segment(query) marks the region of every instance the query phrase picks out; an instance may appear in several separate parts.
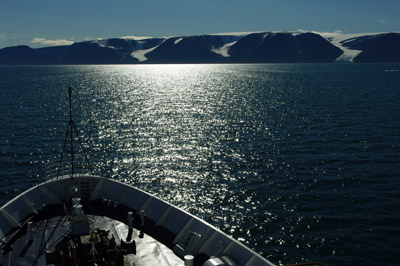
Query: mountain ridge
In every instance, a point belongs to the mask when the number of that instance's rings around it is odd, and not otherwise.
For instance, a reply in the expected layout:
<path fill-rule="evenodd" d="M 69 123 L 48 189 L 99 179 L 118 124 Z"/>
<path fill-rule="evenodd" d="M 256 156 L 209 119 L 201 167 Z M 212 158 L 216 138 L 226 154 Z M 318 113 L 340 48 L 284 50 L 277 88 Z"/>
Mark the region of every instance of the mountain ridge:
<path fill-rule="evenodd" d="M 0 65 L 31 65 L 42 64 L 46 65 L 61 64 L 150 64 L 199 63 L 323 63 L 346 62 L 363 63 L 374 62 L 400 62 L 400 33 L 382 33 L 353 35 L 337 34 L 327 34 L 312 32 L 251 32 L 247 33 L 234 33 L 165 37 L 126 37 L 77 42 L 70 45 L 34 48 L 25 45 L 9 47 L 0 49 Z"/>

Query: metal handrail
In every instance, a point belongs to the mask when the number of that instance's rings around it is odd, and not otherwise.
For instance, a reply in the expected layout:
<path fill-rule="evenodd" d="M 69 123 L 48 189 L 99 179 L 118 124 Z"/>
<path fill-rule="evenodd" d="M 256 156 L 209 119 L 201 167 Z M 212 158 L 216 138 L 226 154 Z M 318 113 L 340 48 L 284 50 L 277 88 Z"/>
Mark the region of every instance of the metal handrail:
<path fill-rule="evenodd" d="M 65 163 L 60 165 L 58 161 L 54 161 L 47 163 L 47 164 L 45 168 L 45 173 L 46 183 L 48 180 L 55 179 L 59 179 L 63 176 L 70 176 L 71 178 L 72 170 L 71 172 L 72 167 L 71 164 Z M 74 166 L 73 178 L 78 177 L 84 175 L 98 175 L 99 173 L 92 165 L 88 165 L 84 160 L 84 162 L 80 162 L 75 160 L 74 164 L 73 168 Z"/>

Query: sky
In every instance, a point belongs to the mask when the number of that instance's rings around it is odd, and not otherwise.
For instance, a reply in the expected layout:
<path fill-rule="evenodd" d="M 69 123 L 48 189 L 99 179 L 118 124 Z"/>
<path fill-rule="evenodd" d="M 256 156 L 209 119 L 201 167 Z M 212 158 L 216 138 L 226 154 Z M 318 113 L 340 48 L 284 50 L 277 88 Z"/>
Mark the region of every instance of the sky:
<path fill-rule="evenodd" d="M 274 31 L 295 31 L 299 30 L 325 32 L 359 33 L 378 32 L 400 32 L 400 0 L 394 0 L 243 0 L 85 0 L 0 0 L 0 48 L 18 45 L 27 45 L 33 48 L 48 46 L 68 44 L 81 41 L 128 36 L 147 36 L 152 37 L 183 36 L 232 32 Z"/>

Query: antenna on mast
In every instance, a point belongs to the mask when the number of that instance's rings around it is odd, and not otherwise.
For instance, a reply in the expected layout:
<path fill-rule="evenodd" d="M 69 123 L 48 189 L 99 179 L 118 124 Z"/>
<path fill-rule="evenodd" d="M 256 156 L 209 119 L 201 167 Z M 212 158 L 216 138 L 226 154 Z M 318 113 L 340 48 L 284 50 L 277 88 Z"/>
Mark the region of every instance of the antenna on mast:
<path fill-rule="evenodd" d="M 72 118 L 72 89 L 73 88 L 69 87 L 69 102 L 70 116 L 69 120 L 68 131 L 70 131 L 70 138 L 71 156 L 71 179 L 73 179 L 74 173 L 74 159 L 73 142 L 73 134 L 72 129 L 74 126 Z"/>
<path fill-rule="evenodd" d="M 69 102 L 69 120 L 68 127 L 65 138 L 64 143 L 63 149 L 57 174 L 57 177 L 59 177 L 63 159 L 65 151 L 66 144 L 68 140 L 68 135 L 70 139 L 71 164 L 71 179 L 75 178 L 74 177 L 75 172 L 74 163 L 74 156 L 73 135 L 73 131 L 74 131 L 76 135 L 80 145 L 80 147 L 84 155 L 87 165 L 90 167 L 89 161 L 85 151 L 83 147 L 82 143 L 77 130 L 72 119 L 72 89 L 70 86 L 68 90 Z"/>

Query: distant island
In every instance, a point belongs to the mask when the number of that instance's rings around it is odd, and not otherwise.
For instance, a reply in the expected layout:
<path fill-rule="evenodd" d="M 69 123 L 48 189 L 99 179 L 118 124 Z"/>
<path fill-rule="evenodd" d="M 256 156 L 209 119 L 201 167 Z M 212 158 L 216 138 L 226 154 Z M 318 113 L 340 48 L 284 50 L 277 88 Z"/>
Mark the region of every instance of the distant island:
<path fill-rule="evenodd" d="M 0 65 L 45 65 L 86 64 L 158 64 L 191 63 L 330 63 L 339 62 L 362 63 L 393 63 L 400 62 L 400 33 L 343 34 L 322 34 L 311 32 L 254 32 L 250 33 L 232 33 L 158 38 L 144 37 L 127 37 L 78 42 L 65 46 L 57 46 L 33 49 L 28 46 L 17 46 L 0 49 Z"/>

